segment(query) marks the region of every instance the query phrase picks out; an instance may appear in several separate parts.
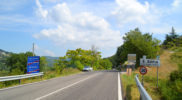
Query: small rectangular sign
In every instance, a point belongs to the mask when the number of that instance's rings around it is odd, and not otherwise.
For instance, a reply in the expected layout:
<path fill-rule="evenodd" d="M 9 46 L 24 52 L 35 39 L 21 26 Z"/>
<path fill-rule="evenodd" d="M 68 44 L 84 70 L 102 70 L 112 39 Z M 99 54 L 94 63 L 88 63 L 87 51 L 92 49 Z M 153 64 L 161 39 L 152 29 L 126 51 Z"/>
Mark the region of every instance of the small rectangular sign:
<path fill-rule="evenodd" d="M 28 74 L 35 73 L 39 73 L 40 71 L 40 67 L 39 69 L 40 63 L 40 57 L 38 56 L 31 56 L 33 57 L 28 57 L 27 64 L 27 72 Z"/>
<path fill-rule="evenodd" d="M 160 65 L 160 60 L 150 59 L 140 59 L 140 65 L 149 66 L 154 66 L 159 67 Z"/>
<path fill-rule="evenodd" d="M 136 63 L 136 54 L 128 54 L 128 62 Z"/>

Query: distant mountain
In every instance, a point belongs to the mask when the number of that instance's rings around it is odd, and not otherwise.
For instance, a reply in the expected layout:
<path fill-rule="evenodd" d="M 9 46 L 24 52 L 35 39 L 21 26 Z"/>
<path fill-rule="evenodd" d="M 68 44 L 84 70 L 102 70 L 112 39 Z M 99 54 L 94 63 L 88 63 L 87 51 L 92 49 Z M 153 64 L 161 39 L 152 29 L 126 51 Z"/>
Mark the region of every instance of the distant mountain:
<path fill-rule="evenodd" d="M 10 56 L 11 52 L 10 52 L 0 49 L 0 70 L 1 68 L 1 67 L 6 66 L 4 65 L 7 57 Z M 55 60 L 58 60 L 60 58 L 58 57 L 45 56 L 43 57 L 46 57 L 47 63 L 48 61 L 48 66 L 50 67 L 54 67 L 53 66 L 55 62 Z"/>
<path fill-rule="evenodd" d="M 0 49 L 0 58 L 7 57 L 12 53 L 10 52 L 8 52 L 4 50 Z"/>
<path fill-rule="evenodd" d="M 2 70 L 6 68 L 5 66 L 6 58 L 10 56 L 9 55 L 12 53 L 10 52 L 8 52 L 4 50 L 0 49 L 0 70 Z"/>
<path fill-rule="evenodd" d="M 59 58 L 60 57 L 55 57 L 47 56 L 43 56 L 46 57 L 47 63 L 48 61 L 48 66 L 51 67 L 53 67 L 56 59 L 57 61 Z"/>

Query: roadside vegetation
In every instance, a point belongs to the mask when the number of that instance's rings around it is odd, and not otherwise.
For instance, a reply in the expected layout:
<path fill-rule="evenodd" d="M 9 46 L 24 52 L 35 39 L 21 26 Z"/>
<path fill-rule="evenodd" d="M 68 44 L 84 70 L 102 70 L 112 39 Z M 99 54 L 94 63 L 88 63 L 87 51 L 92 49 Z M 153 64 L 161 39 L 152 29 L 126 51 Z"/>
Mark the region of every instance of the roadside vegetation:
<path fill-rule="evenodd" d="M 75 50 L 69 50 L 67 51 L 65 56 L 61 57 L 59 57 L 59 60 L 57 60 L 54 66 L 55 66 L 57 73 L 61 73 L 62 71 L 65 67 L 69 67 L 76 68 L 80 70 L 83 70 L 84 66 L 89 66 L 93 68 L 95 70 L 108 70 L 112 69 L 112 63 L 107 59 L 102 59 L 101 56 L 101 52 L 98 52 L 96 47 L 92 46 L 91 50 L 86 50 L 79 48 Z"/>
<path fill-rule="evenodd" d="M 115 55 L 112 56 L 108 58 L 113 64 L 115 66 L 121 65 L 122 64 L 127 60 L 127 56 L 129 53 L 132 54 L 136 54 L 137 56 L 137 66 L 139 66 L 139 62 L 140 58 L 142 58 L 143 55 L 145 55 L 149 58 L 153 58 L 157 56 L 159 54 L 160 48 L 160 41 L 155 38 L 152 37 L 152 34 L 148 33 L 143 33 L 137 28 L 133 30 L 132 30 L 125 34 L 124 38 L 123 36 L 124 43 L 120 46 L 118 47 L 116 52 Z"/>
<path fill-rule="evenodd" d="M 182 61 L 182 36 L 176 34 L 175 29 L 172 27 L 171 33 L 166 35 L 166 39 L 162 42 L 154 38 L 152 38 L 152 34 L 146 33 L 147 34 L 142 34 L 139 30 L 139 29 L 132 30 L 125 35 L 124 40 L 124 44 L 119 47 L 118 48 L 116 54 L 108 58 L 113 64 L 113 65 L 117 66 L 119 65 L 125 68 L 124 64 L 127 60 L 127 54 L 136 54 L 137 56 L 137 62 L 135 72 L 134 70 L 131 76 L 130 76 L 123 74 L 121 76 L 122 83 L 124 90 L 123 88 L 124 95 L 126 100 L 139 100 L 139 93 L 135 80 L 135 75 L 137 74 L 139 75 L 139 79 L 141 80 L 141 76 L 139 73 L 139 59 L 144 55 L 145 55 L 150 59 L 156 59 L 156 55 L 160 55 L 161 66 L 159 68 L 159 84 L 158 88 L 156 87 L 157 83 L 157 68 L 155 67 L 147 67 L 148 71 L 146 75 L 144 75 L 144 86 L 147 91 L 152 98 L 154 100 L 182 100 Z"/>
<path fill-rule="evenodd" d="M 67 51 L 65 56 L 61 57 L 60 57 L 54 61 L 53 66 L 48 66 L 48 63 L 45 56 L 40 57 L 40 72 L 44 72 L 44 75 L 41 77 L 35 77 L 21 80 L 21 84 L 29 83 L 38 81 L 45 80 L 57 77 L 64 76 L 72 74 L 80 73 L 83 70 L 84 66 L 88 66 L 93 67 L 94 70 L 108 70 L 112 69 L 112 63 L 107 59 L 102 59 L 101 56 L 101 52 L 98 52 L 95 46 L 91 46 L 93 47 L 89 50 L 84 50 L 80 48 L 79 48 L 75 50 L 69 50 Z M 17 54 L 13 53 L 9 53 L 9 57 L 8 55 L 5 59 L 3 56 L 3 60 L 0 63 L 4 66 L 0 68 L 0 77 L 5 76 L 17 75 L 26 74 L 27 72 L 27 59 L 28 57 L 34 55 L 30 52 L 25 52 L 27 53 L 21 53 Z M 19 84 L 19 80 L 14 80 L 12 81 L 0 82 L 0 88 L 2 88 L 17 85 Z"/>

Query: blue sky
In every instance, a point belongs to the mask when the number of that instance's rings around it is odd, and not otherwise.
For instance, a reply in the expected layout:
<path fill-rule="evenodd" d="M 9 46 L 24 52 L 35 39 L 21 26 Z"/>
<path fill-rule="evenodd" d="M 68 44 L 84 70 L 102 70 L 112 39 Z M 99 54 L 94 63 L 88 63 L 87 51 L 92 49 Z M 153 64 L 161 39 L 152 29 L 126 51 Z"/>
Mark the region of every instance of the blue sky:
<path fill-rule="evenodd" d="M 116 0 L 1 0 L 0 7 L 0 49 L 8 51 L 17 53 L 22 52 L 31 51 L 33 41 L 36 44 L 35 49 L 35 54 L 42 56 L 64 56 L 68 49 L 75 49 L 77 48 L 90 49 L 93 44 L 102 52 L 102 57 L 107 57 L 113 55 L 116 51 L 117 47 L 121 45 L 123 42 L 122 38 L 126 32 L 135 28 L 139 27 L 142 32 L 147 32 L 152 33 L 155 38 L 162 40 L 164 40 L 166 34 L 170 32 L 172 25 L 178 34 L 182 34 L 182 11 L 181 13 L 182 5 L 182 0 Z"/>

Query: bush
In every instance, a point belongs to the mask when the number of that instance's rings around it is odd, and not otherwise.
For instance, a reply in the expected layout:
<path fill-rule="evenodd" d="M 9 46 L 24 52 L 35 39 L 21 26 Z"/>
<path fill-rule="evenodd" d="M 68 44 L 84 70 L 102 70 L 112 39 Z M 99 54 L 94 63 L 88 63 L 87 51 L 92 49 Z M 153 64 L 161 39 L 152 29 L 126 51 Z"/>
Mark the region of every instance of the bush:
<path fill-rule="evenodd" d="M 74 64 L 76 67 L 77 68 L 80 70 L 83 70 L 84 66 L 82 65 L 80 61 L 75 61 Z"/>
<path fill-rule="evenodd" d="M 161 81 L 163 80 L 159 81 L 159 91 L 161 94 L 161 100 L 170 100 L 172 97 L 173 99 L 172 88 L 169 87 L 168 81 L 163 81 L 165 80 Z"/>
<path fill-rule="evenodd" d="M 182 71 L 178 70 L 179 71 L 173 71 L 170 75 L 170 80 L 162 81 L 160 82 L 159 86 L 159 90 L 161 94 L 162 99 L 161 97 L 161 99 L 170 100 L 182 100 L 182 94 L 181 96 L 182 92 Z M 178 66 L 181 67 L 181 65 Z"/>
<path fill-rule="evenodd" d="M 9 71 L 3 70 L 1 71 L 0 72 L 0 76 L 8 76 L 9 75 Z"/>
<path fill-rule="evenodd" d="M 170 81 L 174 81 L 173 82 L 178 79 L 181 80 L 182 80 L 182 71 L 175 71 L 171 73 L 170 76 Z"/>
<path fill-rule="evenodd" d="M 179 71 L 182 71 L 182 64 L 178 64 L 178 67 Z"/>
<path fill-rule="evenodd" d="M 25 73 L 23 72 L 18 68 L 16 68 L 12 70 L 11 75 L 20 75 Z"/>

